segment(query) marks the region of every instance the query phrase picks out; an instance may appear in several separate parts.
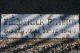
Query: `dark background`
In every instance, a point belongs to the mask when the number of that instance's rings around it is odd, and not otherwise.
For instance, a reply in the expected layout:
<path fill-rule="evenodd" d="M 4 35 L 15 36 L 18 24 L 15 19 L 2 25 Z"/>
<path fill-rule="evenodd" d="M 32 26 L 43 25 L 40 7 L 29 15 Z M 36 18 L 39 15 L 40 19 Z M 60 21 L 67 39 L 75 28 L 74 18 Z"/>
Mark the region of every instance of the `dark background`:
<path fill-rule="evenodd" d="M 3 1 L 0 0 L 1 6 L 0 7 L 0 11 L 1 15 L 3 13 L 18 13 L 22 14 L 27 13 L 25 14 L 29 13 L 27 14 L 31 13 L 29 14 L 34 13 L 38 13 L 45 14 L 43 13 L 48 14 L 54 13 L 55 15 L 57 13 L 58 14 L 63 13 L 61 14 L 65 13 L 63 14 L 70 14 L 68 13 L 72 14 L 76 14 L 80 13 L 80 4 L 79 6 L 80 2 L 79 0 L 1 0 Z"/>

